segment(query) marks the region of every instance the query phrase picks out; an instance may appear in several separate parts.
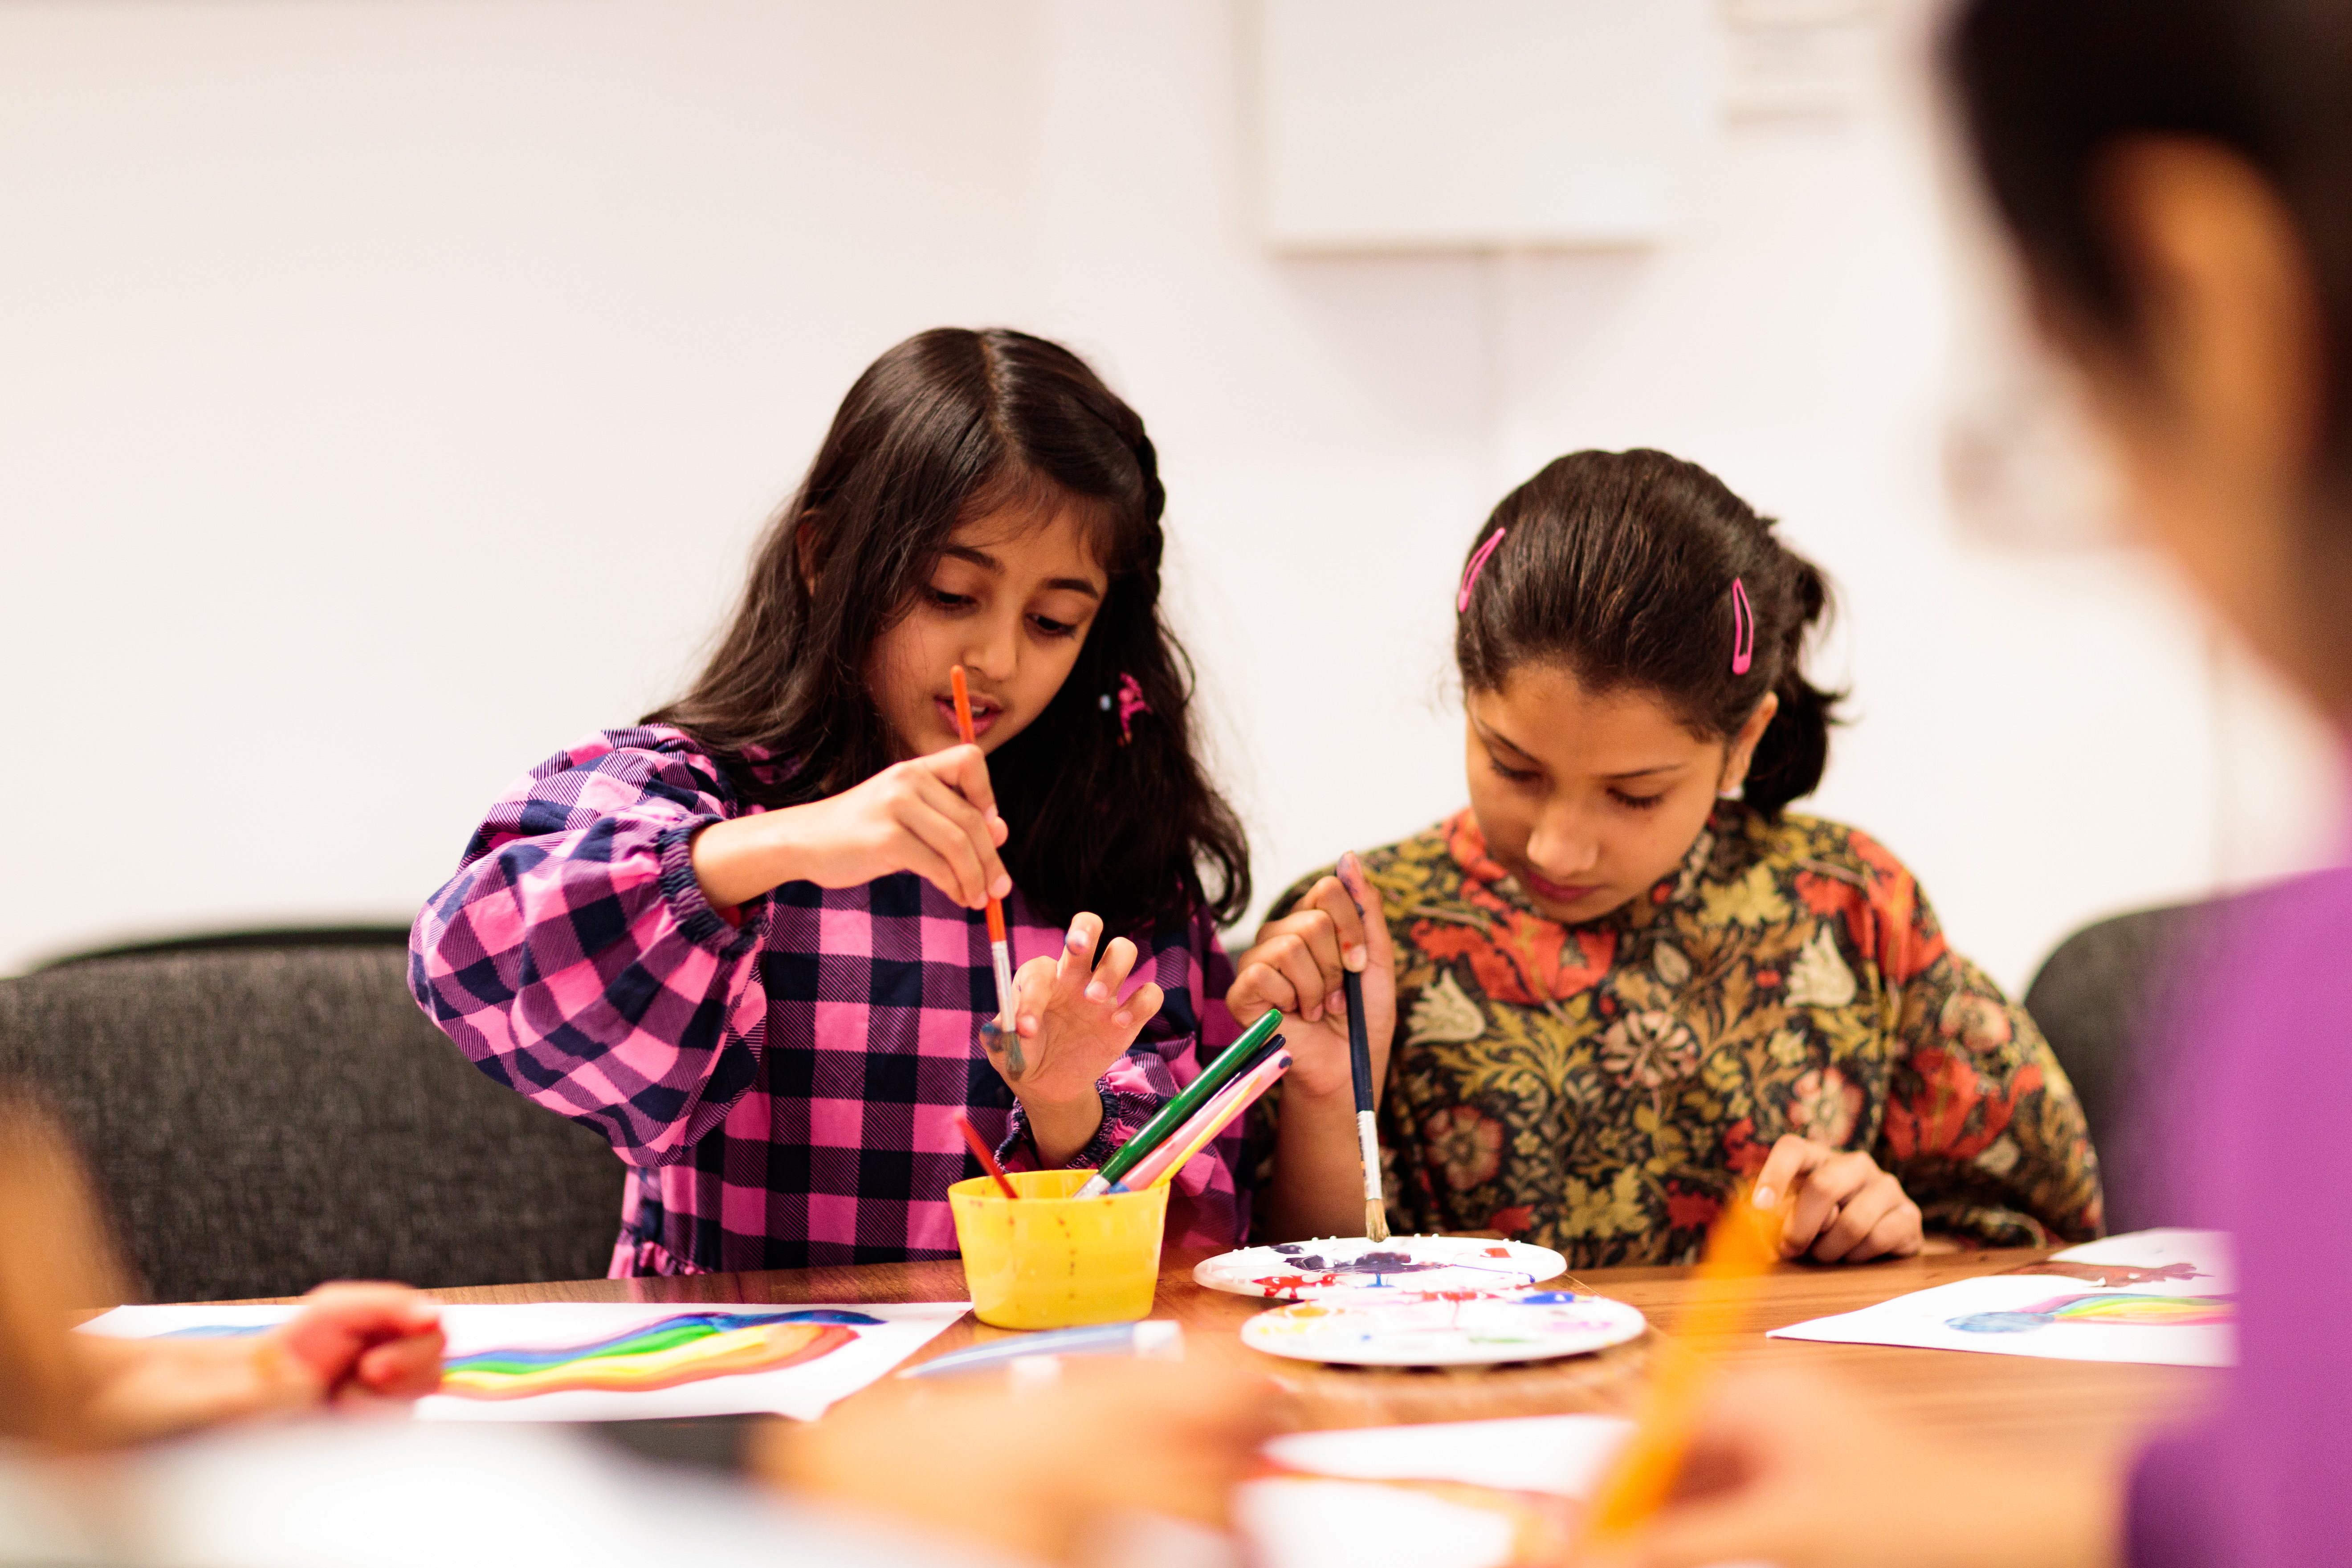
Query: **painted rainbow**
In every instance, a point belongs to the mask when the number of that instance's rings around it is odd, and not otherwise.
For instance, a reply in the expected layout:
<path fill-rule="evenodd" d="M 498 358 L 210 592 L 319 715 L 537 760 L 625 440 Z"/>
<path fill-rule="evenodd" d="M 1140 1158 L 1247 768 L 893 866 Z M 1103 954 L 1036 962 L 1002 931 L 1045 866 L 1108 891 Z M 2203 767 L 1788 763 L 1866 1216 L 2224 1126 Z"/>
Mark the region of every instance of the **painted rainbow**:
<path fill-rule="evenodd" d="M 2232 1320 L 2232 1302 L 2227 1297 L 2179 1297 L 2116 1292 L 2099 1292 L 2052 1299 L 2025 1308 L 1974 1313 L 1948 1320 L 1948 1327 L 1970 1333 L 2009 1333 L 2029 1331 L 2053 1323 L 2068 1322 L 2137 1327 L 2197 1327 L 2226 1324 Z"/>
<path fill-rule="evenodd" d="M 590 1343 L 552 1347 L 500 1347 L 452 1357 L 446 1362 L 439 1394 L 477 1400 L 502 1400 L 567 1392 L 651 1392 L 714 1377 L 779 1370 L 814 1361 L 855 1340 L 858 1325 L 877 1325 L 883 1321 L 862 1313 L 822 1310 L 780 1313 L 694 1312 L 670 1315 Z"/>

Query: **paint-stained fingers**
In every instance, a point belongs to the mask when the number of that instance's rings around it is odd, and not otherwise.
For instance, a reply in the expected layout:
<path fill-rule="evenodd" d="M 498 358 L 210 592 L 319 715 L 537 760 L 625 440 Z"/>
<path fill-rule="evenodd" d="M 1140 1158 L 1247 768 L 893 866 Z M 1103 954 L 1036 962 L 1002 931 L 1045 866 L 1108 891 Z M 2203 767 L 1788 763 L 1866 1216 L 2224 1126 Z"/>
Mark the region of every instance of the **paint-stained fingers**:
<path fill-rule="evenodd" d="M 1356 899 L 1338 877 L 1330 875 L 1318 880 L 1301 905 L 1324 914 L 1331 923 L 1334 955 L 1343 969 L 1360 973 L 1367 967 L 1370 956 L 1365 919 L 1359 910 Z"/>
<path fill-rule="evenodd" d="M 1906 1201 L 1898 1182 L 1872 1164 L 1871 1173 L 1840 1206 L 1809 1252 L 1819 1262 L 1862 1261 L 1871 1255 L 1858 1250 L 1882 1219 Z"/>
<path fill-rule="evenodd" d="M 1784 1257 L 1796 1257 L 1811 1249 L 1834 1221 L 1838 1213 L 1878 1172 L 1866 1154 L 1836 1152 L 1818 1164 L 1800 1180 L 1790 1205 L 1780 1247 Z"/>
<path fill-rule="evenodd" d="M 1097 915 L 1083 912 L 1074 918 L 1066 934 L 1064 949 L 1057 962 L 1055 983 L 1058 989 L 1073 994 L 1083 990 L 1094 968 L 1094 955 L 1104 924 Z"/>
<path fill-rule="evenodd" d="M 1394 947 L 1387 922 L 1383 899 L 1365 871 L 1360 858 L 1351 850 L 1339 857 L 1339 877 L 1363 921 L 1367 970 L 1391 971 L 1394 962 Z"/>
<path fill-rule="evenodd" d="M 1164 1001 L 1164 992 L 1156 983 L 1147 981 L 1121 1004 L 1110 1017 L 1113 1027 L 1123 1035 L 1122 1045 L 1131 1044 L 1135 1037 L 1158 1013 Z"/>
<path fill-rule="evenodd" d="M 1131 973 L 1138 957 L 1138 948 L 1131 940 L 1118 936 L 1108 944 L 1087 984 L 1085 994 L 1088 1000 L 1097 1003 L 1108 1002 L 1116 997 Z"/>
<path fill-rule="evenodd" d="M 1027 961 L 1015 971 L 1013 986 L 1015 1024 L 1018 1034 L 1024 1038 L 1033 1037 L 1037 1032 L 1045 1007 L 1055 993 L 1059 978 L 1058 960 L 1040 956 Z M 992 1045 L 992 1058 L 1005 1046 L 1003 1040 L 983 1030 L 982 1037 L 984 1045 Z"/>
<path fill-rule="evenodd" d="M 952 826 L 966 845 L 976 866 L 974 883 L 983 898 L 991 893 L 1001 899 L 1010 893 L 1011 882 L 1003 867 L 992 813 L 978 807 L 950 783 L 919 767 L 913 769 L 917 794 L 926 805 Z"/>
<path fill-rule="evenodd" d="M 1759 1210 L 1771 1211 L 1785 1207 L 1797 1183 L 1833 1153 L 1827 1146 L 1790 1133 L 1778 1139 L 1755 1180 L 1750 1198 Z"/>

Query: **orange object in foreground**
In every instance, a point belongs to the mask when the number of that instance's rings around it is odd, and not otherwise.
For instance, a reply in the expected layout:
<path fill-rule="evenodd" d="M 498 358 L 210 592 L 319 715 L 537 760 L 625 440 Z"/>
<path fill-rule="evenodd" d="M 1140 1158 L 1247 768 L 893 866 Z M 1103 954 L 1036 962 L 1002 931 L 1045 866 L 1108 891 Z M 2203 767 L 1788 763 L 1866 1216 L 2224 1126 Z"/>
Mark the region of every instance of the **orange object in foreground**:
<path fill-rule="evenodd" d="M 1692 1284 L 1692 1298 L 1673 1339 L 1658 1342 L 1655 1373 L 1637 1426 L 1594 1495 L 1586 1532 L 1589 1539 L 1620 1535 L 1638 1526 L 1656 1512 L 1670 1494 L 1692 1439 L 1699 1405 L 1713 1366 L 1685 1342 L 1739 1333 L 1759 1281 L 1777 1261 L 1781 1215 L 1755 1210 L 1744 1191 L 1735 1194 L 1716 1220 Z"/>

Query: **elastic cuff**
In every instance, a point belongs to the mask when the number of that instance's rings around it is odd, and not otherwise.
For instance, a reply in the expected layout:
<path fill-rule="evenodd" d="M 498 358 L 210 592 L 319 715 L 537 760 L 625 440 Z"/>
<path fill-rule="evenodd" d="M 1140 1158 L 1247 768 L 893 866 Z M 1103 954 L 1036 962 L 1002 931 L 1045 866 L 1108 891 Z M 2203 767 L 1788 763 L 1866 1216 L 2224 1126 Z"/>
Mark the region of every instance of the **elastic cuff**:
<path fill-rule="evenodd" d="M 701 815 L 665 830 L 657 840 L 660 889 L 684 936 L 696 945 L 728 960 L 740 957 L 758 945 L 765 931 L 769 899 L 764 893 L 741 904 L 741 926 L 732 925 L 717 913 L 703 894 L 692 866 L 692 842 L 698 832 L 725 819 L 716 815 Z"/>
<path fill-rule="evenodd" d="M 1136 1131 L 1117 1122 L 1112 1094 L 1098 1083 L 1096 1089 L 1102 1104 L 1102 1117 L 1092 1138 L 1057 1169 L 1097 1169 Z M 997 1151 L 999 1162 L 1008 1169 L 1043 1169 L 1024 1106 L 1016 1100 L 1012 1110 L 1009 1132 Z"/>

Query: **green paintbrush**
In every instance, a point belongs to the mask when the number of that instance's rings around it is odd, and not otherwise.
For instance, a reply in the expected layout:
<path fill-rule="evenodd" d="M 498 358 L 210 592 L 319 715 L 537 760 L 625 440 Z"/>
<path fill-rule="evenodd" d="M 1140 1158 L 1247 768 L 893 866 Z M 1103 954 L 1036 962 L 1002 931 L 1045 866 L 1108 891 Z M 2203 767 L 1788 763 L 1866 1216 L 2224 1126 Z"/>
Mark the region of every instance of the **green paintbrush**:
<path fill-rule="evenodd" d="M 1203 1103 L 1237 1073 L 1280 1025 L 1279 1010 L 1270 1009 L 1209 1065 L 1194 1081 L 1178 1093 L 1102 1165 L 1076 1195 L 1081 1197 L 1103 1194 L 1180 1126 Z"/>

